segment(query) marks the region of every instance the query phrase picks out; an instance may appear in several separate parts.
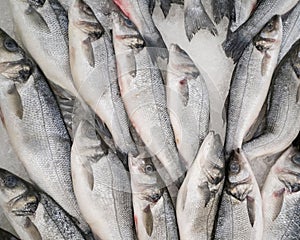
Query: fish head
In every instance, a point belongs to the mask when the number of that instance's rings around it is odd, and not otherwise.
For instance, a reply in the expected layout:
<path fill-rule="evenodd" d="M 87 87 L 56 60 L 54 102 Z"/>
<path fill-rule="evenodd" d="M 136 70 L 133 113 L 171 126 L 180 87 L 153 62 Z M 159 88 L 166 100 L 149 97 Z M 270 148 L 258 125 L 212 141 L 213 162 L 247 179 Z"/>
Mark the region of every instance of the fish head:
<path fill-rule="evenodd" d="M 32 63 L 30 59 L 26 58 L 24 51 L 19 46 L 10 36 L 1 29 L 0 30 L 0 74 L 2 75 L 7 79 L 19 82 L 23 82 L 27 80 L 31 74 Z"/>
<path fill-rule="evenodd" d="M 237 149 L 232 152 L 229 161 L 227 173 L 228 174 L 227 185 L 227 191 L 228 193 L 236 198 L 241 201 L 245 200 L 245 199 L 252 190 L 253 186 L 251 173 L 250 173 L 248 161 L 244 153 L 241 149 Z"/>
<path fill-rule="evenodd" d="M 113 28 L 114 38 L 117 40 L 121 41 L 123 46 L 130 49 L 136 49 L 144 47 L 145 43 L 145 42 L 141 35 L 134 24 L 131 20 L 123 16 L 119 13 L 114 12 L 112 15 L 113 23 Z"/>
<path fill-rule="evenodd" d="M 219 183 L 224 179 L 225 173 L 225 160 L 223 150 L 223 145 L 221 140 L 220 135 L 212 131 L 210 131 L 204 140 L 200 148 L 199 153 L 201 157 L 199 158 L 200 162 L 200 169 L 203 169 L 207 178 L 210 183 L 215 185 Z"/>
<path fill-rule="evenodd" d="M 69 21 L 80 31 L 85 34 L 93 41 L 98 39 L 103 35 L 104 31 L 104 27 L 100 24 L 91 8 L 82 0 L 75 0 L 69 10 Z"/>
<path fill-rule="evenodd" d="M 254 38 L 254 45 L 259 51 L 264 52 L 270 49 L 272 49 L 276 48 L 281 44 L 282 36 L 282 23 L 281 16 L 277 15 L 275 15 L 262 29 L 260 33 Z"/>

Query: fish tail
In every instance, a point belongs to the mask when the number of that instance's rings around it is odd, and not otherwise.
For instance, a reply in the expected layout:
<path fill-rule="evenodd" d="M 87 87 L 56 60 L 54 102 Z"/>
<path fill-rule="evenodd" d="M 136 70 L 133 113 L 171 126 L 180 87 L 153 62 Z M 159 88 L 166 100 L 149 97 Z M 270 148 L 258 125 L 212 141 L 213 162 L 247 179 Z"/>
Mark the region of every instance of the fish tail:
<path fill-rule="evenodd" d="M 229 32 L 229 34 L 227 38 L 223 43 L 222 46 L 224 50 L 227 57 L 231 57 L 235 63 L 236 63 L 241 56 L 244 50 L 248 44 L 249 42 L 247 38 L 239 33 L 239 31 L 234 31 L 236 32 Z"/>
<path fill-rule="evenodd" d="M 166 18 L 169 13 L 171 6 L 171 1 L 169 0 L 161 0 L 160 7 L 163 13 L 165 18 Z"/>
<path fill-rule="evenodd" d="M 168 57 L 168 51 L 164 41 L 163 40 L 161 35 L 160 34 L 157 34 L 156 38 L 155 36 L 154 34 L 150 36 L 145 35 L 143 36 L 146 43 L 147 48 L 149 49 L 149 53 L 151 57 L 151 59 L 155 62 L 158 57 L 160 57 L 163 59 L 167 59 Z M 158 30 L 156 31 L 159 33 Z"/>
<path fill-rule="evenodd" d="M 217 24 L 219 24 L 224 17 L 226 17 L 229 19 L 231 19 L 234 9 L 233 1 L 216 0 L 212 0 L 214 1 L 211 1 L 212 9 L 213 10 L 214 22 Z"/>

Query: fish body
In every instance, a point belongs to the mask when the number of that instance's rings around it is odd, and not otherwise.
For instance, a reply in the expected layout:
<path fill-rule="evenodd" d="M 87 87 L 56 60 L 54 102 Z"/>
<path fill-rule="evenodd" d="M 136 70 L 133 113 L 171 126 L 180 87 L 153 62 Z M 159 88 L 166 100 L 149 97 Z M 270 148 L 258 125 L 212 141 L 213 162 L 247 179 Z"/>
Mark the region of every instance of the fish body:
<path fill-rule="evenodd" d="M 218 214 L 214 239 L 222 240 L 233 239 L 239 240 L 241 239 L 245 240 L 249 239 L 253 240 L 262 239 L 263 230 L 262 201 L 259 189 L 253 173 L 244 152 L 241 149 L 237 149 L 231 155 L 229 161 L 227 178 L 222 196 Z"/>
<path fill-rule="evenodd" d="M 233 1 L 227 0 L 212 0 L 211 2 L 213 13 L 213 15 L 215 23 L 219 24 L 222 19 L 226 16 L 229 20 L 230 18 L 231 20 L 234 9 L 233 8 Z"/>
<path fill-rule="evenodd" d="M 131 193 L 129 175 L 119 158 L 114 153 L 109 150 L 103 141 L 96 132 L 95 126 L 83 119 L 80 123 L 76 131 L 74 143 L 72 147 L 72 156 L 71 161 L 74 190 L 78 201 L 79 206 L 84 217 L 91 228 L 95 236 L 101 239 L 135 239 L 135 232 L 133 228 L 134 223 L 133 218 Z"/>
<path fill-rule="evenodd" d="M 217 211 L 218 209 L 220 197 L 222 193 L 225 176 L 225 161 L 223 153 L 223 145 L 221 142 L 220 136 L 211 131 L 207 136 L 202 144 L 195 160 L 188 172 L 186 177 L 179 191 L 177 200 L 176 209 L 177 218 L 180 235 L 180 239 L 184 240 L 187 239 L 212 239 L 212 234 Z"/>
<path fill-rule="evenodd" d="M 170 176 L 161 176 L 168 186 L 171 182 L 181 181 L 180 179 L 184 173 L 184 167 L 175 144 L 175 140 L 168 113 L 164 87 L 161 75 L 158 68 L 152 61 L 147 49 L 144 47 L 144 42 L 140 35 L 131 22 L 119 15 L 115 15 L 114 22 L 113 35 L 117 61 L 118 73 L 118 79 L 122 97 L 130 120 L 132 124 L 151 154 L 156 155 Z"/>
<path fill-rule="evenodd" d="M 248 142 L 243 145 L 243 148 L 250 160 L 258 157 L 271 155 L 282 151 L 288 147 L 297 136 L 300 128 L 300 40 L 296 42 L 288 53 L 277 67 L 273 75 L 272 83 L 269 91 L 270 97 L 270 102 L 267 115 L 265 130 L 261 135 Z"/>
<path fill-rule="evenodd" d="M 274 70 L 277 64 L 277 60 L 280 49 L 282 34 L 282 24 L 280 16 L 274 16 L 247 47 L 236 65 L 232 78 L 229 93 L 229 105 L 227 111 L 227 123 L 225 148 L 228 155 L 233 150 L 241 147 L 243 140 L 250 128 L 258 117 L 261 110 L 266 99 Z"/>
<path fill-rule="evenodd" d="M 5 231 L 4 229 L 0 229 L 0 236 L 2 240 L 18 240 L 18 238 L 13 235 L 9 232 Z"/>
<path fill-rule="evenodd" d="M 290 49 L 295 42 L 299 39 L 300 39 L 300 13 L 299 15 L 300 9 L 300 2 L 298 2 L 298 4 L 289 12 L 282 16 L 283 26 L 283 38 L 281 48 L 278 59 L 279 63 L 285 55 Z"/>
<path fill-rule="evenodd" d="M 71 175 L 70 154 L 71 142 L 60 112 L 54 96 L 47 83 L 45 78 L 37 67 L 31 60 L 27 58 L 23 50 L 2 30 L 0 32 L 0 79 L 0 105 L 4 124 L 11 142 L 12 146 L 25 168 L 31 180 L 43 190 L 53 197 L 66 211 L 80 222 L 80 227 L 85 231 L 89 231 L 87 225 L 81 216 L 75 197 L 73 190 Z"/>
<path fill-rule="evenodd" d="M 17 226 L 16 230 L 21 239 L 27 240 L 53 240 L 51 239 L 64 240 L 70 239 L 79 240 L 84 240 L 85 238 L 66 212 L 50 197 L 44 193 L 35 190 L 33 186 L 15 175 L 3 169 L 0 169 L 0 187 L 1 191 L 0 196 L 0 202 L 12 224 Z M 17 231 L 20 227 L 23 231 Z"/>
<path fill-rule="evenodd" d="M 291 146 L 286 150 L 276 162 L 271 169 L 262 190 L 264 226 L 264 232 L 263 239 L 269 240 L 270 239 L 299 239 L 299 227 L 300 215 L 299 211 L 300 195 L 299 189 L 300 157 L 300 153 L 296 148 Z"/>
<path fill-rule="evenodd" d="M 70 60 L 71 67 L 74 83 L 80 95 L 99 117 L 104 123 L 112 134 L 115 144 L 121 152 L 127 154 L 130 152 L 135 155 L 138 153 L 129 131 L 129 121 L 120 95 L 120 91 L 118 85 L 116 64 L 114 52 L 110 37 L 96 18 L 93 12 L 89 6 L 81 0 L 74 1 L 69 10 L 69 16 Z"/>
<path fill-rule="evenodd" d="M 45 75 L 50 81 L 68 91 L 74 96 L 77 96 L 77 92 L 73 84 L 70 68 L 68 46 L 68 20 L 67 13 L 65 10 L 57 0 L 33 1 L 10 0 L 9 2 L 13 18 L 14 25 L 16 28 L 16 34 L 26 49 L 38 64 Z M 37 2 L 35 4 L 31 2 Z"/>
<path fill-rule="evenodd" d="M 256 9 L 246 22 L 240 26 L 237 30 L 229 34 L 226 40 L 222 45 L 225 52 L 227 56 L 232 58 L 235 63 L 238 60 L 249 43 L 260 31 L 270 20 L 273 16 L 278 15 L 283 15 L 295 6 L 298 2 L 298 0 L 289 0 L 283 2 L 279 0 L 261 0 Z"/>
<path fill-rule="evenodd" d="M 173 206 L 171 198 L 164 183 L 158 173 L 150 157 L 146 155 L 142 155 L 136 156 L 138 157 L 129 156 L 129 168 L 131 180 L 131 185 L 133 197 L 134 216 L 137 235 L 139 240 L 150 239 L 164 239 L 173 240 L 179 239 L 176 218 L 175 210 Z"/>
<path fill-rule="evenodd" d="M 184 3 L 184 21 L 186 36 L 190 42 L 193 37 L 193 35 L 197 33 L 199 29 L 207 29 L 211 34 L 216 35 L 218 34 L 217 30 L 214 25 L 214 24 L 208 15 L 201 1 L 202 0 L 185 0 Z"/>
<path fill-rule="evenodd" d="M 188 168 L 192 163 L 196 156 L 200 146 L 208 132 L 209 124 L 209 99 L 208 90 L 204 79 L 195 65 L 187 53 L 175 44 L 171 44 L 169 52 L 169 61 L 167 71 L 167 84 L 166 89 L 168 109 L 176 141 L 177 147 L 179 152 L 188 164 Z"/>

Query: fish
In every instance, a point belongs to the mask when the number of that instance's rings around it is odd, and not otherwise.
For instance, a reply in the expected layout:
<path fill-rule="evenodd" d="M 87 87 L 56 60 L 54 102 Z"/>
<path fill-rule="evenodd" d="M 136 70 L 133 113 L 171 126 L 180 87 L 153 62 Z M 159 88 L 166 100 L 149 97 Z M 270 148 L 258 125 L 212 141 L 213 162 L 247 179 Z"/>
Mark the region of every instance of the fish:
<path fill-rule="evenodd" d="M 71 217 L 50 197 L 46 194 L 35 189 L 35 187 L 19 177 L 4 169 L 0 169 L 0 204 L 4 209 L 9 219 L 14 225 L 18 225 L 16 230 L 21 239 L 27 240 L 58 239 L 70 239 L 83 240 L 87 239 L 73 221 Z M 22 232 L 17 230 L 22 227 Z"/>
<path fill-rule="evenodd" d="M 278 15 L 283 15 L 295 6 L 298 2 L 298 0 L 288 0 L 283 2 L 279 0 L 263 0 L 259 2 L 259 3 L 253 14 L 249 17 L 245 23 L 241 25 L 238 29 L 233 32 L 228 34 L 227 39 L 223 42 L 222 46 L 224 50 L 227 57 L 231 57 L 236 63 L 243 53 L 244 50 L 251 41 L 261 30 L 270 20 L 273 16 Z"/>
<path fill-rule="evenodd" d="M 290 146 L 275 163 L 268 174 L 267 178 L 262 190 L 264 227 L 264 232 L 263 239 L 299 239 L 299 226 L 300 216 L 299 212 L 300 194 L 299 190 L 300 190 L 299 176 L 300 172 L 300 154 L 299 150 L 292 146 Z"/>
<path fill-rule="evenodd" d="M 187 163 L 187 168 L 189 168 L 196 156 L 200 146 L 207 134 L 209 129 L 210 111 L 209 96 L 207 87 L 204 79 L 195 64 L 187 53 L 176 44 L 171 44 L 169 48 L 169 61 L 167 71 L 167 81 L 166 88 L 167 104 L 170 118 L 175 137 L 178 150 Z"/>
<path fill-rule="evenodd" d="M 72 175 L 74 190 L 81 211 L 84 217 L 91 228 L 95 236 L 101 239 L 136 239 L 135 232 L 132 226 L 134 225 L 132 206 L 132 201 L 129 174 L 124 167 L 117 155 L 110 150 L 101 138 L 97 132 L 95 126 L 86 120 L 82 120 L 79 125 L 76 131 L 71 153 L 71 159 Z"/>
<path fill-rule="evenodd" d="M 169 13 L 171 6 L 172 0 L 160 0 L 160 7 L 163 13 L 165 18 L 166 18 Z"/>
<path fill-rule="evenodd" d="M 175 143 L 175 139 L 167 109 L 166 96 L 162 78 L 159 69 L 155 63 L 153 63 L 148 51 L 145 47 L 143 39 L 131 21 L 118 14 L 114 15 L 113 39 L 116 55 L 118 74 L 118 80 L 123 101 L 131 123 L 151 154 L 156 156 L 166 170 L 168 175 L 160 175 L 167 185 L 174 182 L 180 184 L 184 175 L 185 169 L 182 157 L 179 154 Z"/>
<path fill-rule="evenodd" d="M 234 11 L 235 10 L 233 5 L 234 5 L 233 1 L 227 0 L 212 0 L 211 2 L 213 14 L 215 24 L 219 24 L 224 17 L 226 17 L 229 19 L 231 19 L 233 17 Z"/>
<path fill-rule="evenodd" d="M 73 217 L 78 220 L 83 231 L 89 233 L 89 228 L 80 213 L 79 208 L 74 193 L 72 184 L 70 160 L 71 142 L 56 101 L 44 76 L 34 62 L 25 54 L 24 50 L 19 47 L 15 41 L 2 30 L 0 30 L 0 106 L 6 130 L 13 148 L 28 174 L 29 178 L 44 191 L 46 192 Z"/>
<path fill-rule="evenodd" d="M 276 66 L 282 38 L 282 24 L 281 17 L 276 15 L 269 21 L 261 31 L 246 48 L 234 69 L 230 86 L 228 101 L 226 135 L 225 148 L 227 155 L 233 150 L 241 147 L 244 139 L 247 133 L 258 117 L 260 112 L 267 97 L 269 88 L 271 83 L 272 75 Z"/>
<path fill-rule="evenodd" d="M 299 29 L 300 21 L 300 13 L 299 15 L 300 7 L 300 2 L 298 2 L 296 6 L 282 17 L 283 25 L 283 38 L 281 48 L 278 59 L 279 63 L 282 59 L 290 49 L 295 42 L 299 39 L 300 39 L 300 27 Z"/>
<path fill-rule="evenodd" d="M 261 135 L 243 144 L 242 148 L 243 148 L 249 160 L 259 157 L 275 154 L 282 151 L 288 147 L 297 136 L 300 129 L 300 39 L 293 46 L 277 67 L 273 75 L 271 86 L 269 91 L 270 97 L 270 102 L 268 109 L 265 129 Z"/>
<path fill-rule="evenodd" d="M 194 35 L 201 29 L 207 29 L 211 34 L 215 36 L 219 34 L 214 24 L 207 13 L 201 1 L 202 0 L 185 0 L 184 3 L 184 23 L 186 35 L 189 41 L 191 41 Z"/>
<path fill-rule="evenodd" d="M 263 231 L 262 200 L 259 188 L 245 154 L 242 149 L 237 149 L 233 151 L 228 160 L 228 166 L 226 176 L 225 185 L 221 199 L 221 203 L 219 207 L 215 231 L 213 239 L 227 239 L 238 240 L 242 239 L 246 240 L 249 239 L 253 240 L 262 239 Z"/>
<path fill-rule="evenodd" d="M 179 191 L 177 199 L 176 210 L 180 239 L 212 239 L 213 230 L 216 214 L 219 206 L 219 202 L 222 192 L 225 179 L 225 160 L 223 150 L 223 145 L 221 141 L 220 135 L 210 131 L 200 148 L 196 158 L 191 167 L 188 171 L 185 179 Z"/>
<path fill-rule="evenodd" d="M 10 232 L 6 231 L 5 230 L 0 228 L 0 238 L 3 240 L 19 240 L 19 238 L 18 238 L 12 234 Z"/>
<path fill-rule="evenodd" d="M 9 0 L 16 36 L 21 42 L 24 47 L 30 54 L 37 63 L 49 81 L 50 81 L 64 89 L 77 98 L 78 94 L 74 86 L 70 68 L 69 60 L 68 37 L 68 17 L 66 11 L 57 0 L 48 0 L 36 1 L 28 0 L 24 1 L 20 0 Z"/>
<path fill-rule="evenodd" d="M 250 17 L 251 13 L 255 10 L 257 2 L 259 1 L 255 0 L 234 0 L 234 17 L 235 18 L 231 19 L 230 26 L 230 31 L 233 32 L 236 30 Z"/>
<path fill-rule="evenodd" d="M 122 99 L 121 100 L 120 90 L 118 86 L 117 73 L 115 56 L 110 37 L 99 22 L 90 7 L 83 0 L 75 0 L 69 10 L 69 32 L 70 62 L 72 74 L 74 80 L 74 84 L 80 95 L 83 99 L 99 117 L 107 127 L 112 135 L 116 147 L 124 154 L 132 153 L 133 155 L 137 155 L 137 150 L 129 131 L 129 122 Z"/>
<path fill-rule="evenodd" d="M 150 239 L 165 239 L 174 240 L 179 239 L 175 210 L 170 196 L 166 187 L 154 165 L 152 159 L 156 157 L 150 157 L 147 153 L 142 153 L 136 157 L 129 155 L 128 159 L 129 163 L 129 169 L 131 181 L 132 197 L 134 212 L 135 226 L 137 234 L 139 240 Z"/>

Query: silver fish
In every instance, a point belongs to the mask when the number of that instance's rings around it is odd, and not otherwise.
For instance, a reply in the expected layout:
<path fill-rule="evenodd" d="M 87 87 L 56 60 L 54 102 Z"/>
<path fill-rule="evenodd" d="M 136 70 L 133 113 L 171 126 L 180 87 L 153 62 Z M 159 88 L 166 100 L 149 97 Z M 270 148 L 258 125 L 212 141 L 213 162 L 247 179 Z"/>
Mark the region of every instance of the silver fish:
<path fill-rule="evenodd" d="M 179 191 L 177 200 L 176 211 L 179 230 L 181 240 L 190 239 L 212 239 L 212 234 L 216 215 L 219 205 L 220 197 L 222 193 L 225 176 L 225 159 L 223 153 L 223 145 L 219 135 L 211 131 L 207 136 L 202 144 L 195 160 L 188 172 L 186 177 Z"/>
<path fill-rule="evenodd" d="M 164 183 L 160 177 L 152 161 L 151 157 L 142 154 L 136 157 L 129 155 L 129 168 L 131 179 L 131 186 L 133 194 L 133 201 L 135 225 L 138 237 L 139 240 L 152 239 L 163 239 L 174 240 L 179 239 L 174 206 Z"/>
<path fill-rule="evenodd" d="M 258 157 L 271 155 L 282 151 L 288 147 L 296 137 L 300 129 L 300 39 L 293 46 L 286 56 L 277 67 L 273 75 L 271 87 L 269 92 L 270 96 L 270 106 L 269 104 L 265 129 L 262 135 L 244 144 L 243 148 L 250 160 Z"/>
<path fill-rule="evenodd" d="M 0 204 L 5 210 L 8 217 L 13 224 L 14 225 L 19 227 L 15 228 L 22 239 L 27 240 L 51 240 L 49 239 L 65 240 L 69 239 L 84 240 L 85 238 L 66 212 L 50 197 L 44 193 L 36 190 L 32 185 L 13 174 L 3 169 L 0 169 Z M 21 227 L 23 231 L 17 231 Z"/>
<path fill-rule="evenodd" d="M 281 48 L 278 59 L 279 63 L 282 59 L 290 49 L 295 42 L 299 39 L 300 39 L 300 11 L 300 2 L 298 2 L 298 3 L 291 11 L 287 13 L 282 17 L 283 25 L 283 38 Z"/>
<path fill-rule="evenodd" d="M 238 240 L 255 240 L 262 239 L 263 228 L 262 207 L 262 201 L 260 191 L 251 168 L 245 155 L 241 149 L 237 149 L 230 155 L 226 184 L 223 192 L 219 209 L 214 239 L 219 239 L 229 240 L 227 239 Z"/>
<path fill-rule="evenodd" d="M 267 178 L 262 190 L 263 208 L 264 230 L 263 239 L 269 240 L 274 239 L 274 240 L 281 239 L 299 239 L 299 228 L 300 214 L 299 210 L 300 196 L 300 184 L 299 180 L 300 168 L 300 152 L 296 148 L 291 146 L 285 151 L 272 168 Z"/>
<path fill-rule="evenodd" d="M 76 201 L 72 186 L 70 160 L 70 151 L 71 143 L 55 99 L 44 77 L 36 65 L 25 56 L 23 50 L 6 33 L 1 30 L 0 35 L 0 106 L 5 126 L 12 145 L 18 157 L 23 164 L 31 180 L 52 197 L 71 215 L 81 222 L 81 229 L 88 232 L 88 226 L 82 218 Z"/>
<path fill-rule="evenodd" d="M 73 79 L 78 92 L 85 101 L 101 119 L 110 131 L 113 137 L 115 143 L 122 153 L 128 153 L 137 154 L 136 147 L 131 137 L 129 130 L 129 121 L 120 95 L 120 91 L 118 85 L 116 63 L 114 52 L 110 37 L 104 30 L 101 24 L 99 23 L 90 7 L 81 0 L 75 0 L 69 10 L 69 15 L 70 61 Z"/>
<path fill-rule="evenodd" d="M 19 240 L 19 238 L 18 238 L 12 234 L 10 232 L 6 231 L 5 230 L 0 228 L 0 238 L 3 240 Z"/>
<path fill-rule="evenodd" d="M 20 0 L 9 0 L 11 10 L 16 34 L 21 41 L 25 48 L 31 55 L 41 68 L 47 78 L 70 93 L 74 96 L 78 95 L 72 80 L 69 61 L 68 38 L 68 22 L 67 13 L 57 0 L 50 0 L 36 1 L 28 0 L 24 1 Z"/>
<path fill-rule="evenodd" d="M 187 168 L 189 168 L 196 156 L 200 146 L 207 134 L 209 127 L 210 111 L 208 90 L 204 79 L 188 54 L 177 45 L 172 43 L 169 49 L 169 61 L 167 71 L 167 81 L 166 90 L 168 109 L 175 137 L 178 150 L 187 163 Z"/>
<path fill-rule="evenodd" d="M 280 49 L 282 34 L 282 24 L 280 16 L 274 16 L 266 25 L 262 30 L 247 47 L 236 65 L 232 78 L 229 93 L 229 100 L 227 112 L 227 118 L 226 137 L 225 148 L 227 155 L 233 150 L 241 147 L 243 140 L 250 128 L 258 117 L 261 109 L 266 99 L 274 70 L 277 64 L 277 60 Z"/>
<path fill-rule="evenodd" d="M 93 231 L 94 235 L 101 239 L 135 239 L 135 231 L 133 227 L 134 223 L 132 208 L 132 201 L 129 176 L 122 163 L 115 154 L 110 151 L 100 138 L 92 124 L 85 120 L 81 121 L 76 131 L 74 142 L 72 148 L 72 156 L 71 160 L 72 174 L 74 189 L 78 202 L 79 206 L 84 217 Z"/>
<path fill-rule="evenodd" d="M 159 69 L 152 61 L 147 49 L 144 46 L 143 40 L 131 21 L 124 18 L 120 15 L 114 15 L 114 21 L 113 36 L 117 62 L 118 72 L 118 79 L 122 97 L 130 120 L 132 124 L 149 150 L 151 154 L 156 155 L 170 176 L 161 175 L 167 186 L 173 182 L 180 182 L 185 170 L 181 159 L 176 148 L 174 135 L 167 110 L 167 106 L 164 87 L 161 75 Z"/>
<path fill-rule="evenodd" d="M 226 40 L 222 45 L 225 52 L 227 56 L 232 58 L 236 63 L 249 43 L 260 31 L 269 21 L 273 16 L 278 15 L 283 15 L 295 6 L 298 2 L 298 0 L 288 0 L 284 1 L 278 0 L 261 0 L 256 9 L 247 21 L 243 24 L 234 32 L 229 34 Z"/>
<path fill-rule="evenodd" d="M 213 13 L 214 20 L 216 24 L 219 24 L 221 20 L 225 17 L 226 17 L 231 20 L 234 9 L 233 3 L 234 4 L 232 0 L 212 0 L 211 2 Z"/>
<path fill-rule="evenodd" d="M 185 0 L 184 3 L 184 21 L 186 36 L 190 42 L 193 37 L 193 35 L 197 33 L 199 29 L 206 29 L 212 33 L 210 34 L 217 35 L 218 35 L 217 29 L 215 28 L 214 24 L 208 15 L 201 1 L 202 0 Z"/>

